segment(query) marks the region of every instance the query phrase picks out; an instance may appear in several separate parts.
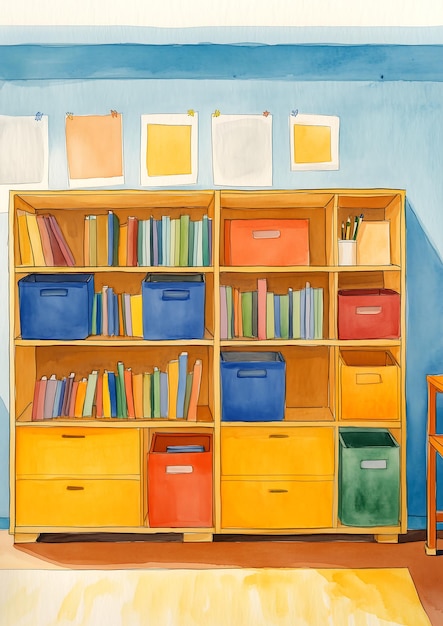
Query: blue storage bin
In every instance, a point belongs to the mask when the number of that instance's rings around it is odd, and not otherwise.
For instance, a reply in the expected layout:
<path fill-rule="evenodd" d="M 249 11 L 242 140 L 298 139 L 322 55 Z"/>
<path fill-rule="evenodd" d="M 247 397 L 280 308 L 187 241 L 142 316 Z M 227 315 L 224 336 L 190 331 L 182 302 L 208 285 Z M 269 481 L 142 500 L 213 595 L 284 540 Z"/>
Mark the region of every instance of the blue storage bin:
<path fill-rule="evenodd" d="M 92 333 L 92 309 L 94 294 L 94 276 L 90 274 L 31 274 L 18 281 L 21 335 L 23 339 L 82 340 Z"/>
<path fill-rule="evenodd" d="M 145 339 L 154 340 L 199 339 L 204 338 L 205 326 L 205 284 L 203 274 L 148 274 L 142 284 L 143 318 L 143 335 Z"/>
<path fill-rule="evenodd" d="M 280 421 L 284 419 L 285 407 L 285 384 L 286 365 L 281 352 L 221 352 L 221 381 L 222 421 Z"/>

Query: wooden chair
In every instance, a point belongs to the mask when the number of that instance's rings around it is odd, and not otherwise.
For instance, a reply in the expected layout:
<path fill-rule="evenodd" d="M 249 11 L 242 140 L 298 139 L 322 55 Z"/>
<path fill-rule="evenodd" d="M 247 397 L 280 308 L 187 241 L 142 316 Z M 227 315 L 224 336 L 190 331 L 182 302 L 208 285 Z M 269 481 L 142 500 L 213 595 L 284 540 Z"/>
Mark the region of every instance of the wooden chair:
<path fill-rule="evenodd" d="M 426 555 L 437 555 L 437 522 L 443 522 L 443 511 L 438 511 L 436 502 L 437 496 L 436 466 L 437 458 L 437 454 L 443 456 L 443 434 L 436 433 L 436 409 L 437 393 L 443 393 L 443 375 L 427 375 L 428 391 L 428 413 L 427 436 L 427 538 L 425 546 Z"/>

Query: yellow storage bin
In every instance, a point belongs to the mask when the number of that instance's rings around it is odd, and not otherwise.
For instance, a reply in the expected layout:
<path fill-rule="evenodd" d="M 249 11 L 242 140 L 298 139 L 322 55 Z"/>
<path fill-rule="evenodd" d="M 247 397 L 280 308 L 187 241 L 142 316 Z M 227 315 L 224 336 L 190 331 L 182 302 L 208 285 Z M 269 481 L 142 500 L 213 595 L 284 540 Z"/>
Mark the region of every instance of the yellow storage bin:
<path fill-rule="evenodd" d="M 222 504 L 221 517 L 222 528 L 265 529 L 302 529 L 331 527 L 333 523 L 332 517 L 333 503 L 333 481 L 313 480 L 289 480 L 285 481 L 267 480 L 250 481 L 244 480 L 221 480 L 221 500 Z"/>
<path fill-rule="evenodd" d="M 19 479 L 16 485 L 16 526 L 58 526 L 77 527 L 136 526 L 140 525 L 140 480 L 80 480 L 72 479 L 25 480 Z"/>
<path fill-rule="evenodd" d="M 83 476 L 88 475 L 140 475 L 139 431 L 135 429 L 125 429 L 66 427 L 36 428 L 16 428 L 16 471 L 18 476 L 77 475 Z"/>
<path fill-rule="evenodd" d="M 340 352 L 340 386 L 341 420 L 400 420 L 399 382 L 401 369 L 390 352 L 379 350 L 350 350 Z"/>
<path fill-rule="evenodd" d="M 223 427 L 221 435 L 221 471 L 223 476 L 282 476 L 286 475 L 297 476 L 331 476 L 334 472 L 334 433 L 332 428 L 324 427 L 271 428 L 265 427 L 247 426 L 249 427 Z"/>

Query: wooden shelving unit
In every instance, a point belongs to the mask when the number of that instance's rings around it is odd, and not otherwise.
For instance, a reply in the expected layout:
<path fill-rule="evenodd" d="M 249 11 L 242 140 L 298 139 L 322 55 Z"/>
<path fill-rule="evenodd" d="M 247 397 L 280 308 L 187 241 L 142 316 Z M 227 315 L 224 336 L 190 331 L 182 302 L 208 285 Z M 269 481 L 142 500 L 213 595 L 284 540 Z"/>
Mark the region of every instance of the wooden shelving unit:
<path fill-rule="evenodd" d="M 210 540 L 214 533 L 288 534 L 293 533 L 373 533 L 379 540 L 393 540 L 406 529 L 405 293 L 405 192 L 400 190 L 337 189 L 289 191 L 88 191 L 16 192 L 11 195 L 10 228 L 10 292 L 11 314 L 10 362 L 11 390 L 11 531 L 17 541 L 30 541 L 42 532 L 183 532 L 185 540 Z M 203 273 L 206 281 L 205 334 L 202 340 L 150 341 L 132 337 L 90 337 L 82 341 L 23 340 L 20 333 L 18 281 L 29 273 L 94 273 L 97 289 L 106 284 L 137 294 L 146 272 Z M 165 364 L 186 349 L 191 360 L 203 359 L 203 375 L 197 421 L 154 419 L 78 418 L 31 421 L 34 382 L 43 375 L 65 375 L 74 370 L 79 377 L 96 368 L 113 368 L 120 359 L 136 370 Z M 85 267 L 83 253 L 83 231 L 85 215 L 113 210 L 123 223 L 130 214 L 142 219 L 188 214 L 196 221 L 206 214 L 213 219 L 212 242 L 213 257 L 211 267 Z M 206 527 L 150 528 L 147 504 L 147 453 L 154 432 L 210 432 L 213 439 L 213 525 Z M 388 428 L 400 446 L 400 515 L 397 525 L 367 527 L 343 526 L 338 517 L 338 483 L 339 429 L 343 427 Z M 256 289 L 257 279 L 266 276 L 271 292 L 284 293 L 288 288 L 301 289 L 307 281 L 323 290 L 323 336 L 319 339 L 220 339 L 220 285 L 229 285 L 244 290 Z M 279 350 L 286 361 L 286 416 L 282 422 L 223 422 L 221 416 L 220 351 Z M 225 263 L 224 220 L 266 218 L 309 219 L 310 266 L 230 266 Z M 399 409 L 394 419 L 342 420 L 340 401 L 340 353 L 346 349 L 385 350 L 391 353 L 399 366 Z M 369 287 L 393 289 L 401 295 L 401 333 L 399 339 L 345 340 L 338 339 L 338 290 Z M 30 267 L 21 265 L 16 211 L 55 215 L 76 260 L 75 267 Z M 338 242 L 341 224 L 348 216 L 363 213 L 367 221 L 389 221 L 391 265 L 338 266 Z M 66 442 L 77 451 L 70 456 L 60 452 Z M 62 502 L 53 490 L 66 482 Z M 79 507 L 78 494 L 92 493 Z M 88 445 L 95 451 L 89 460 Z M 130 459 L 131 468 L 121 468 Z"/>

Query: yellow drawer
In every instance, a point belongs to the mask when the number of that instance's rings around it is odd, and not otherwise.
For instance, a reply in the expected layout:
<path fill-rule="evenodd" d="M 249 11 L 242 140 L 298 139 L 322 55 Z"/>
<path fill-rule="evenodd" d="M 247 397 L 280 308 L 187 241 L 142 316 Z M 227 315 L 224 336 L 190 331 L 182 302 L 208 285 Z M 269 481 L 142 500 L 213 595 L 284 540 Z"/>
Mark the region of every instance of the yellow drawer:
<path fill-rule="evenodd" d="M 280 475 L 301 476 L 331 476 L 334 471 L 334 433 L 332 428 L 324 427 L 313 427 L 275 428 L 250 426 L 252 427 L 223 427 L 221 437 L 221 470 L 223 476 L 276 476 Z"/>
<path fill-rule="evenodd" d="M 350 350 L 341 352 L 340 359 L 340 385 L 341 419 L 346 420 L 400 420 L 400 414 L 400 368 L 389 351 Z"/>
<path fill-rule="evenodd" d="M 37 480 L 20 480 L 16 484 L 16 526 L 69 526 L 73 527 L 114 526 L 138 526 L 140 522 L 140 480 L 67 480 L 59 479 Z"/>
<path fill-rule="evenodd" d="M 222 528 L 275 529 L 318 528 L 332 527 L 333 489 L 333 481 L 271 481 L 267 480 L 259 481 L 240 481 L 222 480 L 221 487 L 221 518 Z"/>
<path fill-rule="evenodd" d="M 140 471 L 139 433 L 137 429 L 121 429 L 68 427 L 34 428 L 16 428 L 16 472 L 18 476 L 34 475 L 74 475 L 78 476 L 95 475 L 138 475 Z"/>

